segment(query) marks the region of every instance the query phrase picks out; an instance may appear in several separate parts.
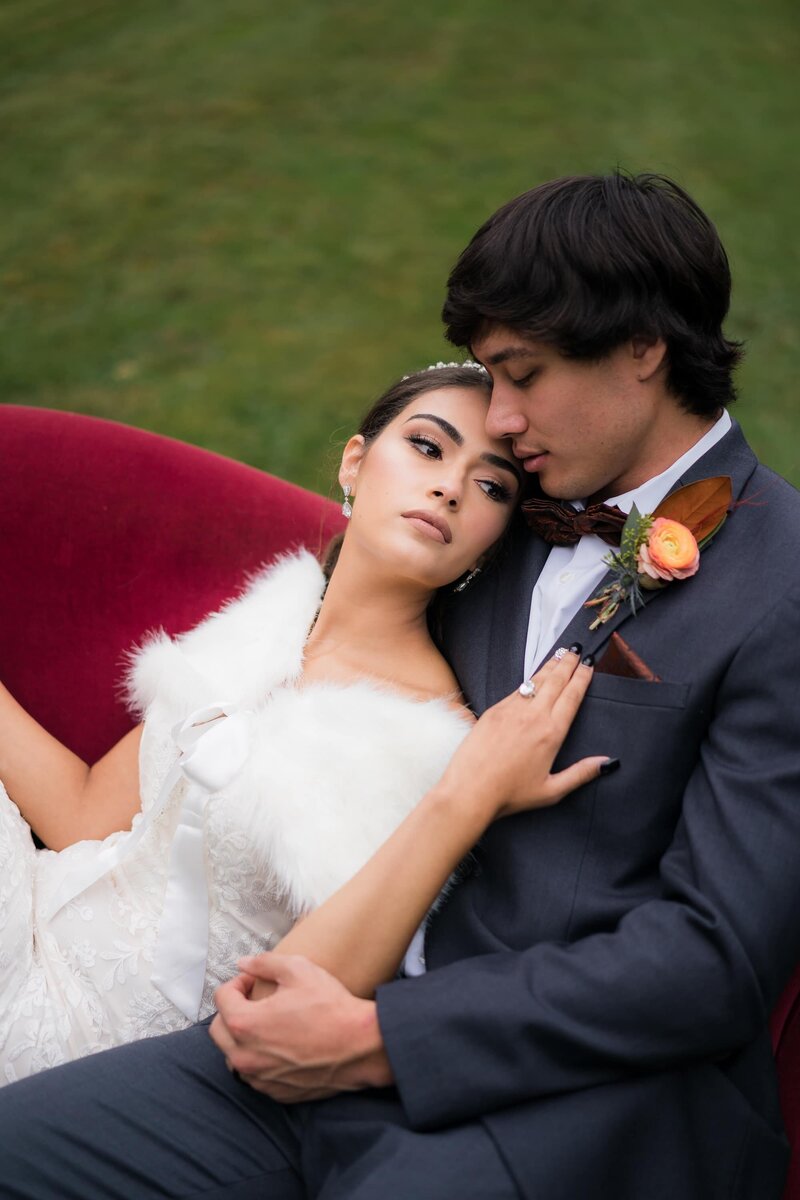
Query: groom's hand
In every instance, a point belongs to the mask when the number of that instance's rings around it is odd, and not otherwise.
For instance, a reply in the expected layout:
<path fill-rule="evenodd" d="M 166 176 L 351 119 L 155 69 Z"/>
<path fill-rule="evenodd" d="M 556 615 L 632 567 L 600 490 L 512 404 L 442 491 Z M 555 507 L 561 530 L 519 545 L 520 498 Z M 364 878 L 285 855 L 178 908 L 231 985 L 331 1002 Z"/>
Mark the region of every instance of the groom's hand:
<path fill-rule="evenodd" d="M 218 1012 L 210 1027 L 210 1034 L 230 1065 L 248 1085 L 283 1103 L 323 1099 L 342 1091 L 387 1086 L 394 1081 L 380 1033 L 374 1002 L 353 996 L 336 978 L 304 957 L 267 953 L 239 962 L 244 974 L 218 988 L 215 996 Z M 264 999 L 251 999 L 255 979 L 273 985 L 273 992 Z"/>

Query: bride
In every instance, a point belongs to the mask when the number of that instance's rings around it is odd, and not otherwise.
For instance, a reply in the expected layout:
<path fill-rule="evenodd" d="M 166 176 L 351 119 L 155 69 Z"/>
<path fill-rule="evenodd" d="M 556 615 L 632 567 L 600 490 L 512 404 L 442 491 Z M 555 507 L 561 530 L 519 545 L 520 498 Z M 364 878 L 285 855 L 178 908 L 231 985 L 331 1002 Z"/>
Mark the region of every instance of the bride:
<path fill-rule="evenodd" d="M 397 969 L 415 928 L 463 855 L 491 820 L 507 811 L 553 803 L 598 772 L 605 759 L 587 759 L 554 776 L 549 770 L 591 676 L 573 654 L 561 653 L 537 675 L 536 701 L 514 694 L 476 723 L 464 705 L 458 682 L 430 636 L 432 615 L 490 567 L 518 499 L 522 474 L 504 444 L 485 435 L 489 378 L 477 366 L 438 365 L 402 379 L 379 399 L 345 447 L 339 472 L 349 529 L 324 571 L 308 552 L 285 557 L 256 576 L 242 595 L 179 638 L 156 632 L 131 658 L 127 693 L 141 723 L 91 768 L 40 728 L 0 684 L 0 1078 L 5 1083 L 113 1045 L 181 1028 L 212 1013 L 215 989 L 236 975 L 236 959 L 271 948 L 306 954 L 365 995 Z M 446 771 L 487 780 L 481 813 L 449 814 L 426 868 L 415 868 L 412 813 Z M 395 866 L 399 855 L 406 868 L 408 894 L 383 906 L 379 871 Z M 34 849 L 32 829 L 49 848 Z"/>

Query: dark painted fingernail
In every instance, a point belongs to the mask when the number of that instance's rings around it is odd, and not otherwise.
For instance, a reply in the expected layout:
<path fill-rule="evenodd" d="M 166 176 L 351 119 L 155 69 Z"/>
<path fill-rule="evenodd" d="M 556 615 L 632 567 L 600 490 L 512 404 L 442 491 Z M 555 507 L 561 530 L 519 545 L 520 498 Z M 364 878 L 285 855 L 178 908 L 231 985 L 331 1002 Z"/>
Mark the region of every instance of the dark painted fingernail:
<path fill-rule="evenodd" d="M 580 655 L 582 651 L 582 645 L 578 642 L 574 642 L 569 648 L 569 652 L 578 655 Z"/>
<path fill-rule="evenodd" d="M 595 662 L 594 655 L 590 653 L 583 657 L 581 661 L 581 665 L 588 667 L 593 667 Z"/>
<path fill-rule="evenodd" d="M 621 764 L 621 760 L 618 758 L 610 758 L 600 765 L 599 773 L 602 777 L 610 774 L 620 768 Z"/>

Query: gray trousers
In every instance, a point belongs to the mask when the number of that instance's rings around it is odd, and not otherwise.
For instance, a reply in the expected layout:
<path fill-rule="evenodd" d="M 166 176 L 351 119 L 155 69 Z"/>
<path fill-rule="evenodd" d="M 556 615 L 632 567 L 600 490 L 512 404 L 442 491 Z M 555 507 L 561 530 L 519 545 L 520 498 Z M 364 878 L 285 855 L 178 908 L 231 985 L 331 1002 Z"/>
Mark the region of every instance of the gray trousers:
<path fill-rule="evenodd" d="M 460 1195 L 476 1200 L 515 1200 L 519 1194 L 488 1133 L 480 1122 L 432 1133 L 410 1131 L 393 1090 L 358 1093 L 315 1104 L 281 1106 L 232 1077 L 203 1024 L 180 1033 L 147 1040 L 90 1057 L 0 1089 L 0 1197 L 33 1200 L 135 1200 L 153 1197 L 201 1197 L 205 1200 L 307 1200 L 449 1200 Z"/>

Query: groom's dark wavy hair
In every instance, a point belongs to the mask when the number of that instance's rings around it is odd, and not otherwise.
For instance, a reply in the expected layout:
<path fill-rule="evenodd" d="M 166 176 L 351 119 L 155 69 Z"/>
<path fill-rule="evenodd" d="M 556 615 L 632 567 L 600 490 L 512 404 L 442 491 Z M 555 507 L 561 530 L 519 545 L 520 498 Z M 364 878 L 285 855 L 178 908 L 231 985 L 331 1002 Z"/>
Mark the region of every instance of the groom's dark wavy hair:
<path fill-rule="evenodd" d="M 708 416 L 737 398 L 731 374 L 743 355 L 742 344 L 725 338 L 721 328 L 729 306 L 731 282 L 728 258 L 713 224 L 684 190 L 665 176 L 649 173 L 634 176 L 619 170 L 607 176 L 570 176 L 545 183 L 504 204 L 476 233 L 451 272 L 443 314 L 448 340 L 466 348 L 494 325 L 506 325 L 538 341 L 552 344 L 565 358 L 597 361 L 636 335 L 662 336 L 668 348 L 666 385 L 688 411 Z"/>

